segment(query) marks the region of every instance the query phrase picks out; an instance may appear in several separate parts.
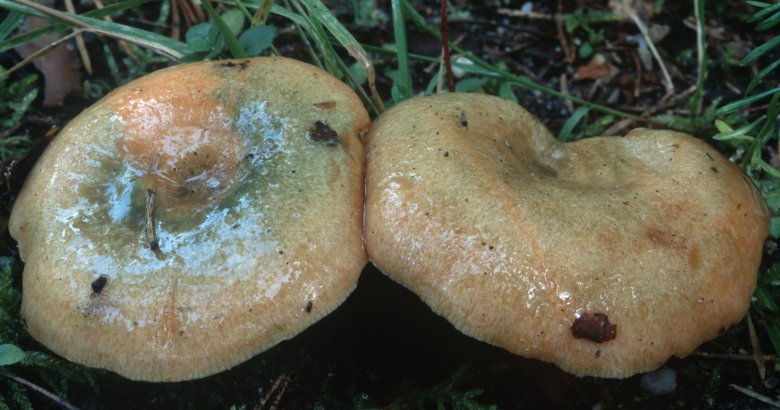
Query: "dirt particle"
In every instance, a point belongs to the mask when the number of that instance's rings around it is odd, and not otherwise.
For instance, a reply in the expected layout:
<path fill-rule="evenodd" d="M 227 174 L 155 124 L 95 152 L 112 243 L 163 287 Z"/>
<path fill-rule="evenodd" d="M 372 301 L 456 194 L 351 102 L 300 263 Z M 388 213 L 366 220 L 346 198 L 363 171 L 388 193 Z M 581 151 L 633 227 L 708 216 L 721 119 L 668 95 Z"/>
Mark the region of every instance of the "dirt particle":
<path fill-rule="evenodd" d="M 97 295 L 98 294 L 103 290 L 107 283 L 108 279 L 109 278 L 105 275 L 101 275 L 91 283 L 91 287 L 93 291 L 93 294 Z"/>
<path fill-rule="evenodd" d="M 323 122 L 318 120 L 312 126 L 308 131 L 308 135 L 312 141 L 323 143 L 327 146 L 334 146 L 338 145 L 340 141 L 338 133 Z"/>
<path fill-rule="evenodd" d="M 336 102 L 334 101 L 323 101 L 325 102 L 314 103 L 313 106 L 320 109 L 325 110 L 331 110 L 335 108 L 336 106 Z"/>
<path fill-rule="evenodd" d="M 220 64 L 221 67 L 230 69 L 235 68 L 239 68 L 237 69 L 242 70 L 246 68 L 250 62 L 248 59 L 247 61 L 239 62 L 233 63 L 235 62 L 230 61 Z"/>
<path fill-rule="evenodd" d="M 312 302 L 311 300 L 307 302 L 305 309 L 306 312 L 309 313 L 312 311 L 313 305 L 313 300 Z"/>
<path fill-rule="evenodd" d="M 607 314 L 601 313 L 583 313 L 580 317 L 575 320 L 570 329 L 574 337 L 580 339 L 587 339 L 597 343 L 607 342 L 616 338 L 617 325 L 610 322 Z"/>
<path fill-rule="evenodd" d="M 449 157 L 449 152 L 447 151 L 442 155 L 445 157 Z"/>

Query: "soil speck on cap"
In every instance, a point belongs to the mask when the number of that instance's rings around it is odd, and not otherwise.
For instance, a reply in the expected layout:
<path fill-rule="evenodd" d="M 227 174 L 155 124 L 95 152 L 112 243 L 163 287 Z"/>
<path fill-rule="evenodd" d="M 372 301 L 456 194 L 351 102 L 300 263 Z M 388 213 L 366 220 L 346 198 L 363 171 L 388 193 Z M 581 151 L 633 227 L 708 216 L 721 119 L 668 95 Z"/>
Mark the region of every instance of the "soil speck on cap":
<path fill-rule="evenodd" d="M 324 102 L 316 103 L 315 102 L 314 107 L 325 110 L 331 110 L 335 108 L 336 106 L 336 102 L 334 101 L 326 101 Z"/>
<path fill-rule="evenodd" d="M 584 338 L 595 342 L 600 343 L 615 339 L 617 326 L 618 325 L 610 323 L 607 314 L 599 313 L 592 314 L 588 313 L 584 313 L 578 318 L 574 322 L 571 327 L 571 331 L 574 337 L 579 339 Z"/>
<path fill-rule="evenodd" d="M 305 310 L 308 314 L 309 313 L 311 312 L 313 307 L 313 303 L 312 301 L 308 301 L 306 305 Z"/>
<path fill-rule="evenodd" d="M 91 287 L 93 291 L 93 294 L 99 294 L 104 288 L 107 283 L 108 279 L 106 275 L 100 275 L 98 278 L 91 283 Z"/>
<path fill-rule="evenodd" d="M 340 140 L 337 132 L 321 121 L 317 120 L 308 131 L 309 135 L 312 141 L 323 143 L 327 146 L 335 146 L 339 144 Z"/>
<path fill-rule="evenodd" d="M 238 67 L 241 70 L 245 69 L 248 66 L 249 62 L 249 60 L 237 63 L 230 61 L 223 63 L 220 66 L 224 68 L 234 68 Z"/>

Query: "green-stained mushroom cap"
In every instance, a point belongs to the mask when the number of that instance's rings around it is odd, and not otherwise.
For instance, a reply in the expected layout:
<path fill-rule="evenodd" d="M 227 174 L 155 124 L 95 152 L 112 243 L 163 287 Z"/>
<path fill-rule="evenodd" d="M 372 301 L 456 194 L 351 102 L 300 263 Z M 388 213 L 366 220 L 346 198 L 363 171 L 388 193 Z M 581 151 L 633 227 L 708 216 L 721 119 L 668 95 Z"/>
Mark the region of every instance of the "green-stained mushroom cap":
<path fill-rule="evenodd" d="M 707 144 L 683 133 L 637 129 L 623 137 L 596 137 L 569 143 L 558 142 L 538 121 L 516 104 L 494 97 L 472 94 L 445 94 L 408 100 L 376 119 L 367 138 L 366 215 L 366 245 L 370 260 L 384 273 L 408 288 L 464 333 L 519 354 L 553 363 L 574 374 L 607 377 L 625 377 L 660 367 L 671 355 L 683 356 L 743 318 L 748 309 L 769 221 L 762 197 L 740 170 Z"/>
<path fill-rule="evenodd" d="M 363 148 L 359 135 L 369 127 L 369 118 L 358 97 L 346 85 L 315 67 L 284 58 L 259 58 L 246 60 L 194 63 L 159 71 L 117 89 L 73 120 L 56 138 L 34 168 L 13 208 L 10 227 L 25 262 L 22 314 L 32 335 L 52 350 L 73 361 L 111 370 L 134 380 L 173 381 L 203 377 L 230 367 L 296 334 L 338 306 L 354 288 L 366 260 L 361 241 Z"/>

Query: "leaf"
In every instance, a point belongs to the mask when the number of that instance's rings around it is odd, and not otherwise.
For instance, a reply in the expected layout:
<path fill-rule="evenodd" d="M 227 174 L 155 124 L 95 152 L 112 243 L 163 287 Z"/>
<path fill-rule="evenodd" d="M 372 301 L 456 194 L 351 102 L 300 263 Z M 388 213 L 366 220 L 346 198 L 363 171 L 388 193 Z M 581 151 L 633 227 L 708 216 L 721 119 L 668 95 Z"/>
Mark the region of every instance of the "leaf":
<path fill-rule="evenodd" d="M 512 88 L 512 84 L 507 82 L 502 82 L 499 87 L 499 96 L 505 99 L 518 103 L 519 101 Z"/>
<path fill-rule="evenodd" d="M 243 32 L 238 40 L 240 44 L 246 52 L 247 56 L 251 57 L 259 55 L 269 47 L 270 47 L 277 33 L 277 27 L 270 25 L 257 25 Z"/>
<path fill-rule="evenodd" d="M 200 23 L 191 27 L 185 34 L 185 40 L 188 45 L 190 45 L 193 51 L 206 51 L 211 49 L 212 44 L 211 33 L 213 26 L 211 23 Z"/>
<path fill-rule="evenodd" d="M 479 77 L 472 77 L 470 78 L 466 78 L 457 82 L 455 87 L 457 92 L 473 92 L 481 90 L 485 84 L 488 80 L 487 78 Z"/>
<path fill-rule="evenodd" d="M 11 344 L 2 344 L 0 347 L 0 366 L 6 366 L 10 365 L 15 364 L 25 359 L 26 355 L 25 352 L 15 345 Z"/>
<path fill-rule="evenodd" d="M 581 45 L 578 50 L 578 56 L 581 58 L 586 58 L 593 54 L 593 48 L 590 43 L 586 42 Z"/>
<path fill-rule="evenodd" d="M 244 23 L 244 16 L 242 12 L 238 9 L 232 9 L 222 14 L 221 17 L 229 29 L 234 35 L 238 35 L 242 31 Z"/>

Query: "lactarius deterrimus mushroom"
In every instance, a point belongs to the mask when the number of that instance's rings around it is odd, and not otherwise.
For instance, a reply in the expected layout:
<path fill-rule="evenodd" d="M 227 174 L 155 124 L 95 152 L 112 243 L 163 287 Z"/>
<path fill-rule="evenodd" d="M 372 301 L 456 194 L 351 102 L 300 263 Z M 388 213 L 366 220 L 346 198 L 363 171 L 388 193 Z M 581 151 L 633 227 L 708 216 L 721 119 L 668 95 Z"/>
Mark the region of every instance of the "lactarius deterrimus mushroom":
<path fill-rule="evenodd" d="M 520 355 L 554 363 L 572 374 L 622 378 L 659 367 L 672 355 L 683 356 L 743 318 L 756 282 L 756 273 L 768 227 L 767 211 L 760 195 L 738 168 L 704 142 L 678 132 L 635 129 L 623 137 L 597 137 L 560 144 L 538 121 L 516 104 L 494 97 L 471 94 L 446 94 L 409 100 L 381 116 L 373 125 L 367 140 L 366 244 L 370 260 L 387 275 L 419 295 L 434 310 L 467 334 Z"/>
<path fill-rule="evenodd" d="M 22 314 L 32 335 L 50 349 L 73 361 L 112 370 L 131 379 L 170 381 L 201 377 L 228 368 L 294 335 L 337 307 L 353 289 L 366 260 L 361 241 L 363 147 L 358 135 L 369 127 L 369 118 L 358 97 L 346 85 L 315 67 L 283 58 L 256 59 L 194 63 L 159 71 L 120 87 L 73 120 L 54 140 L 32 171 L 12 211 L 10 229 L 25 261 Z"/>

